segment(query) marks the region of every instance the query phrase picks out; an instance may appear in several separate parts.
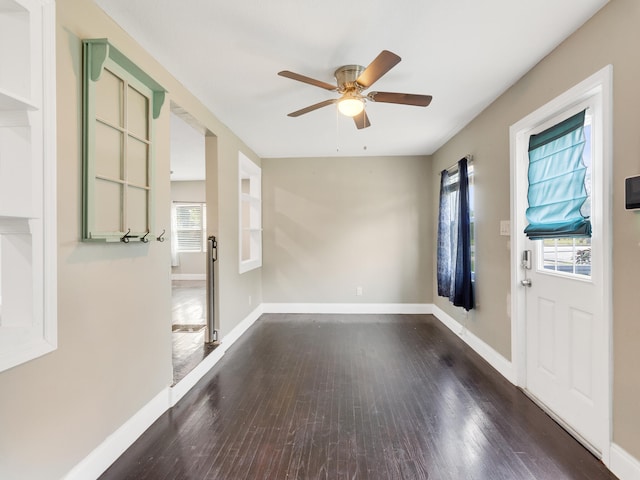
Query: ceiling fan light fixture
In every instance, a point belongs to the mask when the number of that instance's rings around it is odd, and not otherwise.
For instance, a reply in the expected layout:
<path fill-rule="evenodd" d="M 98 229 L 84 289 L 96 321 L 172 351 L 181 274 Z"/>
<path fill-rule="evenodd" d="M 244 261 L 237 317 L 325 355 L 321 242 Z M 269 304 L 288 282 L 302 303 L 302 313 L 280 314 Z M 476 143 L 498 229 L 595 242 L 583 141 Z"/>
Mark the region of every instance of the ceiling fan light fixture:
<path fill-rule="evenodd" d="M 350 117 L 354 117 L 359 114 L 364 110 L 364 100 L 360 98 L 353 96 L 346 96 L 339 100 L 338 105 L 338 110 L 344 115 Z"/>
<path fill-rule="evenodd" d="M 391 92 L 375 92 L 363 93 L 368 89 L 391 69 L 402 60 L 399 56 L 387 50 L 383 50 L 366 68 L 356 64 L 344 65 L 335 70 L 336 87 L 329 83 L 286 70 L 280 71 L 278 75 L 317 87 L 338 93 L 342 97 L 329 99 L 286 114 L 290 117 L 297 117 L 327 106 L 336 104 L 340 113 L 354 119 L 355 125 L 358 129 L 368 128 L 371 124 L 365 109 L 366 101 L 427 107 L 433 98 L 429 95 L 421 95 Z"/>

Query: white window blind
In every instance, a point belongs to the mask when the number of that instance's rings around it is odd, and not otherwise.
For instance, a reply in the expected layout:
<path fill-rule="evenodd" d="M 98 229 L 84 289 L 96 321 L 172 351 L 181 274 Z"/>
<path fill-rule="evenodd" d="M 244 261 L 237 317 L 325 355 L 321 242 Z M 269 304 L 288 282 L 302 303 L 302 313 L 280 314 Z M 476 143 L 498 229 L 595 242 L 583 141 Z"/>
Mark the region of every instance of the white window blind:
<path fill-rule="evenodd" d="M 205 247 L 206 225 L 206 205 L 203 203 L 177 203 L 175 207 L 177 234 L 177 252 L 203 252 Z"/>

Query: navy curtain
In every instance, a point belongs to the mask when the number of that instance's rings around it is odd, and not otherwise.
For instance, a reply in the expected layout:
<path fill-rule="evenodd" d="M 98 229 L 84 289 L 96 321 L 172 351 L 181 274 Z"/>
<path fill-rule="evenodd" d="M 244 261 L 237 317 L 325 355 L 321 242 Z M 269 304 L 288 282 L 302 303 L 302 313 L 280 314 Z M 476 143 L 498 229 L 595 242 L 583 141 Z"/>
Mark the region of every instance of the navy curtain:
<path fill-rule="evenodd" d="M 458 161 L 459 177 L 458 205 L 457 238 L 457 243 L 455 269 L 453 296 L 452 302 L 456 306 L 462 307 L 468 311 L 473 308 L 474 304 L 471 270 L 471 242 L 468 181 L 467 162 L 466 158 Z"/>
<path fill-rule="evenodd" d="M 529 206 L 526 212 L 526 216 L 529 223 L 525 230 L 525 234 L 532 239 L 572 237 L 591 237 L 591 220 L 580 211 L 588 196 L 585 184 L 586 167 L 582 157 L 585 145 L 584 128 L 585 111 L 583 111 L 536 135 L 531 135 L 529 145 L 528 196 Z"/>
<path fill-rule="evenodd" d="M 452 177 L 446 169 L 441 174 L 438 231 L 437 276 L 438 295 L 448 297 L 453 304 L 463 308 L 468 311 L 474 307 L 474 300 L 471 267 L 471 241 L 467 158 L 458 161 L 457 181 L 451 181 Z"/>

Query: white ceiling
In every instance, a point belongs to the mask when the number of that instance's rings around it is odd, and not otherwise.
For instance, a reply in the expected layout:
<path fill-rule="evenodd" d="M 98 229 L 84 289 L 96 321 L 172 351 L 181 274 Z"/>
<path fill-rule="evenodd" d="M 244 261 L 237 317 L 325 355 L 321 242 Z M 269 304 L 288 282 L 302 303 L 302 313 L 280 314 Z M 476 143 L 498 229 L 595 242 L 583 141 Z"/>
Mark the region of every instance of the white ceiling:
<path fill-rule="evenodd" d="M 262 158 L 323 156 L 431 154 L 603 6 L 608 0 L 391 0 L 241 0 L 94 0 L 253 150 Z M 338 115 L 333 105 L 296 118 L 287 117 L 287 113 L 333 97 L 338 94 L 276 75 L 285 69 L 334 84 L 333 71 L 344 64 L 368 65 L 384 48 L 401 56 L 403 60 L 369 90 L 430 94 L 434 99 L 428 108 L 367 102 L 372 127 L 357 131 L 351 119 Z"/>

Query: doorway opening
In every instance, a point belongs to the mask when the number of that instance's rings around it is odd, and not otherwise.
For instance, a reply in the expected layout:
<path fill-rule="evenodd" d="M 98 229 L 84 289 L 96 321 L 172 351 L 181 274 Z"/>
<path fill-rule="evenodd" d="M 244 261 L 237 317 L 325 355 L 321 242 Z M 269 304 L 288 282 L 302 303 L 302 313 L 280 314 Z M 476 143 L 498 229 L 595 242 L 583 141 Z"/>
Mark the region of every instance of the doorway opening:
<path fill-rule="evenodd" d="M 217 344 L 209 341 L 208 318 L 209 313 L 207 264 L 208 260 L 207 249 L 208 232 L 215 231 L 216 226 L 207 221 L 210 209 L 216 211 L 215 196 L 211 196 L 214 202 L 208 201 L 207 187 L 217 181 L 215 168 L 207 176 L 207 151 L 207 133 L 192 116 L 176 105 L 172 103 L 170 121 L 171 220 L 172 346 L 173 385 L 180 381 L 214 350 Z M 218 215 L 210 215 L 215 219 Z"/>

